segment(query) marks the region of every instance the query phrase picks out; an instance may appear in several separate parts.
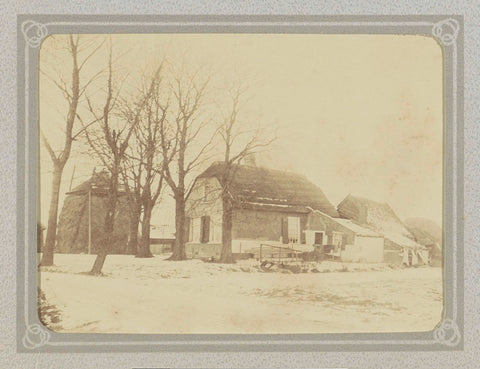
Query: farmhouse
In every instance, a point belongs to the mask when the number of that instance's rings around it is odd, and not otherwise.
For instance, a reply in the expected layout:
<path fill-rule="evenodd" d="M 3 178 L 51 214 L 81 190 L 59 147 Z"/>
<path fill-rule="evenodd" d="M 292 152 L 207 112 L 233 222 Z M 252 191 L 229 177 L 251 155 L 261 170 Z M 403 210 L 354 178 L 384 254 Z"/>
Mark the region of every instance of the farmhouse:
<path fill-rule="evenodd" d="M 385 240 L 385 250 L 384 261 L 393 264 L 398 264 L 415 265 L 419 263 L 428 264 L 428 253 L 427 248 L 416 242 L 414 236 L 399 218 L 388 204 L 376 202 L 365 198 L 349 195 L 337 207 L 339 215 L 344 218 L 349 219 L 362 226 L 370 229 L 384 236 Z"/>
<path fill-rule="evenodd" d="M 93 173 L 92 177 L 67 193 L 59 218 L 57 233 L 56 253 L 97 253 L 102 243 L 106 210 L 105 200 L 108 193 L 109 174 L 105 170 L 97 173 Z M 129 218 L 130 210 L 125 190 L 120 187 L 113 233 L 114 240 L 113 244 L 114 249 L 109 253 L 121 254 L 126 252 L 129 233 Z"/>
<path fill-rule="evenodd" d="M 291 256 L 300 252 L 312 251 L 318 247 L 329 250 L 331 256 L 353 261 L 362 260 L 373 262 L 383 262 L 383 237 L 373 231 L 361 227 L 348 220 L 338 218 L 338 213 L 320 188 L 312 183 L 304 176 L 294 173 L 269 169 L 250 165 L 236 165 L 230 187 L 233 204 L 232 240 L 232 251 L 235 257 L 253 256 L 281 254 Z M 197 178 L 187 198 L 186 207 L 189 225 L 188 240 L 186 251 L 189 257 L 207 258 L 220 256 L 222 235 L 222 215 L 221 184 L 224 165 L 221 161 L 213 164 Z"/>

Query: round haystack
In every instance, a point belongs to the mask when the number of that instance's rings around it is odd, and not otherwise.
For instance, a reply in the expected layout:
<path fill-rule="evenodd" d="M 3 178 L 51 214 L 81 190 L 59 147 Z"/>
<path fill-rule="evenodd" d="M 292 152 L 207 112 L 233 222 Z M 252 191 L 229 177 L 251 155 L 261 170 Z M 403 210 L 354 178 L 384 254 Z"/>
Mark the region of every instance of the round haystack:
<path fill-rule="evenodd" d="M 57 230 L 56 253 L 89 253 L 89 234 L 91 234 L 91 246 L 90 250 L 92 254 L 97 253 L 103 246 L 105 217 L 106 213 L 106 201 L 108 192 L 109 174 L 105 171 L 94 173 L 92 177 L 67 193 L 60 215 Z M 116 208 L 113 237 L 114 239 L 113 246 L 109 253 L 116 254 L 126 253 L 129 234 L 129 217 L 130 209 L 125 191 L 120 190 Z"/>

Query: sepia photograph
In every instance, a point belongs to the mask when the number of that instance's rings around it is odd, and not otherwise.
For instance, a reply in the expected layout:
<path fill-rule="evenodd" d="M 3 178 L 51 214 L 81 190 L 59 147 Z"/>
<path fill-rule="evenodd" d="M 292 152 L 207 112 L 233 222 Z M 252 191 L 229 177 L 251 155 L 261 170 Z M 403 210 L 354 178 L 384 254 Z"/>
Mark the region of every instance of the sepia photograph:
<path fill-rule="evenodd" d="M 388 34 L 226 33 L 128 33 L 122 34 L 51 34 L 43 40 L 39 49 L 37 217 L 38 313 L 43 326 L 57 333 L 181 334 L 306 334 L 417 332 L 433 331 L 442 321 L 444 310 L 444 231 L 444 51 L 435 38 L 429 36 Z"/>

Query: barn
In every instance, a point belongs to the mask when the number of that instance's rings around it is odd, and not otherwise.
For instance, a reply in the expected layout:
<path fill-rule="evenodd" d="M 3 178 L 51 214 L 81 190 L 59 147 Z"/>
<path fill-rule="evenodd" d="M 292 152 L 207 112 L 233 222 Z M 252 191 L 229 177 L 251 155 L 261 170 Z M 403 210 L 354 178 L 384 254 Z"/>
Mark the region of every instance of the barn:
<path fill-rule="evenodd" d="M 104 225 L 106 210 L 105 200 L 108 193 L 109 174 L 106 170 L 97 173 L 93 173 L 92 177 L 67 193 L 59 218 L 57 230 L 57 240 L 55 252 L 62 253 L 97 253 L 101 247 L 104 231 Z M 122 254 L 126 252 L 129 235 L 129 217 L 130 209 L 124 188 L 120 188 L 116 212 L 113 235 L 114 239 L 112 254 Z"/>
<path fill-rule="evenodd" d="M 373 231 L 361 227 L 348 220 L 338 218 L 338 213 L 320 188 L 300 174 L 249 165 L 238 165 L 234 169 L 234 175 L 230 187 L 233 200 L 232 251 L 237 258 L 250 256 L 258 257 L 260 253 L 272 255 L 293 255 L 298 253 L 311 251 L 320 246 L 330 251 L 332 258 L 337 257 L 352 261 L 381 262 L 383 257 L 383 237 Z M 222 228 L 222 217 L 221 184 L 224 165 L 221 161 L 213 164 L 196 179 L 186 201 L 186 211 L 188 218 L 188 242 L 186 246 L 187 256 L 195 258 L 218 258 L 221 252 Z"/>
<path fill-rule="evenodd" d="M 340 217 L 354 221 L 357 224 L 374 231 L 384 236 L 384 261 L 390 264 L 399 265 L 404 264 L 409 265 L 424 264 L 428 264 L 428 252 L 426 247 L 416 242 L 415 237 L 407 228 L 387 203 L 381 203 L 368 199 L 362 197 L 354 196 L 350 194 L 336 207 Z"/>

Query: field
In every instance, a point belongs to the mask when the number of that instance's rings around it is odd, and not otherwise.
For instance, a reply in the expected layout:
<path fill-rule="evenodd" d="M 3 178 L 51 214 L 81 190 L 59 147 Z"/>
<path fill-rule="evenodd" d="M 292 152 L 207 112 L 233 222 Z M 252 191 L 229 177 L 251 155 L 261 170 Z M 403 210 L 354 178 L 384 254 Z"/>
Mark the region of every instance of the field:
<path fill-rule="evenodd" d="M 309 265 L 309 270 L 315 267 L 315 272 L 299 273 L 263 272 L 254 260 L 241 261 L 232 265 L 208 263 L 197 260 L 178 262 L 165 261 L 163 256 L 147 259 L 138 259 L 131 256 L 109 255 L 103 268 L 104 276 L 98 277 L 81 274 L 91 269 L 95 255 L 81 255 L 55 254 L 55 267 L 41 267 L 40 286 L 49 304 L 54 306 L 59 320 L 50 328 L 59 332 L 103 333 L 335 333 L 352 332 L 397 332 L 428 331 L 434 329 L 441 319 L 443 301 L 441 268 L 424 268 L 392 269 L 385 265 L 340 263 L 327 260 L 318 265 Z"/>

